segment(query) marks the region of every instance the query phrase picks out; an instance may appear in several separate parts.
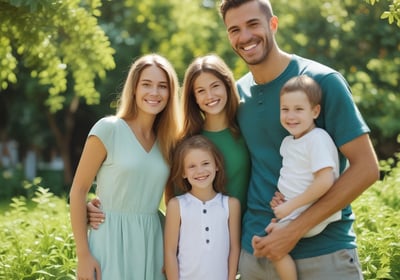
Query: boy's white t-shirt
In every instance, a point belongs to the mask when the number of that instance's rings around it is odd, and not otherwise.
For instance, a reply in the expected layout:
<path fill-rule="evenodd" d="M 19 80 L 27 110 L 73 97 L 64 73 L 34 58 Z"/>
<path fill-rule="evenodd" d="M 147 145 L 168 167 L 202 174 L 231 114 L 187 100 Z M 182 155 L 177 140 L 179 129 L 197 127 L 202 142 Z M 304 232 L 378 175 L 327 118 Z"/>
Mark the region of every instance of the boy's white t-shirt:
<path fill-rule="evenodd" d="M 327 167 L 332 167 L 335 180 L 339 177 L 339 162 L 338 151 L 332 139 L 326 131 L 320 128 L 315 128 L 300 138 L 296 139 L 291 135 L 284 138 L 281 145 L 280 150 L 282 158 L 282 167 L 280 171 L 280 176 L 278 182 L 278 189 L 285 197 L 287 201 L 304 192 L 313 181 L 314 179 L 313 173 Z M 282 222 L 295 219 L 297 217 L 313 203 L 311 203 L 295 210 L 288 216 L 279 221 Z M 341 215 L 336 214 L 334 221 L 338 219 Z"/>

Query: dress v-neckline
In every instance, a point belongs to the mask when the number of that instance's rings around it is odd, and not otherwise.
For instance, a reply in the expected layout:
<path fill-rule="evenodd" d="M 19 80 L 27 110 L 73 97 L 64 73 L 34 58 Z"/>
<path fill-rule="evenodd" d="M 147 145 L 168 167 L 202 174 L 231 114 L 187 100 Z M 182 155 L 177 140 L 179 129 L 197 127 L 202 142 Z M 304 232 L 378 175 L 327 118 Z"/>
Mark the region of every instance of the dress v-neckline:
<path fill-rule="evenodd" d="M 154 142 L 153 142 L 149 148 L 150 149 L 146 149 L 146 148 L 141 141 L 140 141 L 135 132 L 130 126 L 124 119 L 120 118 L 120 119 L 125 125 L 130 132 L 134 140 L 135 141 L 139 144 L 141 148 L 146 154 L 150 154 L 157 142 L 157 138 L 155 138 Z"/>

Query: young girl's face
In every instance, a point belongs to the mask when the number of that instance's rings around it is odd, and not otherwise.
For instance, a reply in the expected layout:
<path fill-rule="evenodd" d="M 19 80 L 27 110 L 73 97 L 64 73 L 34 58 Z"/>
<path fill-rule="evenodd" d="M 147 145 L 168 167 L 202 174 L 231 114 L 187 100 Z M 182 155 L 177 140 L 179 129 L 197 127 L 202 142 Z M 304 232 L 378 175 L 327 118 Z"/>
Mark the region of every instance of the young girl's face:
<path fill-rule="evenodd" d="M 217 114 L 222 114 L 225 112 L 225 108 L 227 101 L 227 94 L 225 86 L 223 82 L 213 74 L 207 72 L 203 72 L 196 78 L 193 85 L 196 101 L 202 111 L 206 114 L 216 115 Z"/>
<path fill-rule="evenodd" d="M 166 74 L 158 67 L 153 65 L 143 69 L 137 86 L 135 95 L 135 99 L 139 112 L 143 112 L 149 114 L 155 115 L 161 112 L 166 106 L 168 101 L 169 95 L 168 82 Z"/>
<path fill-rule="evenodd" d="M 187 179 L 192 187 L 192 190 L 198 188 L 205 189 L 209 188 L 213 189 L 213 182 L 216 175 L 217 170 L 215 159 L 212 154 L 208 151 L 203 149 L 192 149 L 187 152 L 184 158 L 184 171 L 183 178 Z"/>
<path fill-rule="evenodd" d="M 295 138 L 299 138 L 304 135 L 308 132 L 315 127 L 314 119 L 318 117 L 320 110 L 320 105 L 312 106 L 308 99 L 306 94 L 302 91 L 294 91 L 292 92 L 288 92 L 284 94 L 280 97 L 280 120 L 283 127 Z"/>

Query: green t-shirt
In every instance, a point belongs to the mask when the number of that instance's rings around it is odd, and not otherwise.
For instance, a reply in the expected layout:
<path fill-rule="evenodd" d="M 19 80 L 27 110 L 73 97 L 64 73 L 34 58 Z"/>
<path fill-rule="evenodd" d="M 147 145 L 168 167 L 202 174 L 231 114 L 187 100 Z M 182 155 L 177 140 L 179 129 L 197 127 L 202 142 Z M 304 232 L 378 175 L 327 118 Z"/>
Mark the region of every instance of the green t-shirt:
<path fill-rule="evenodd" d="M 338 148 L 361 135 L 370 132 L 353 101 L 349 86 L 339 73 L 319 63 L 293 55 L 290 63 L 283 73 L 274 80 L 266 84 L 256 85 L 251 73 L 246 74 L 237 83 L 241 101 L 238 113 L 238 120 L 241 131 L 251 156 L 252 167 L 248 193 L 248 198 L 247 210 L 243 217 L 242 230 L 242 247 L 249 252 L 254 252 L 250 242 L 254 235 L 265 235 L 265 228 L 274 216 L 269 204 L 277 188 L 277 183 L 282 162 L 279 152 L 279 148 L 283 139 L 288 133 L 280 124 L 279 92 L 284 83 L 292 77 L 305 74 L 313 78 L 320 84 L 323 93 L 321 111 L 320 115 L 316 121 L 317 126 L 326 130 L 330 135 Z M 355 237 L 352 227 L 354 217 L 350 205 L 342 210 L 342 220 L 331 224 L 320 234 L 314 237 L 301 239 L 291 253 L 294 258 L 306 258 L 331 253 L 340 249 L 355 248 Z M 341 173 L 346 165 L 346 159 L 340 153 Z"/>
<path fill-rule="evenodd" d="M 224 159 L 224 163 L 227 179 L 226 191 L 228 195 L 235 197 L 240 200 L 242 214 L 245 211 L 247 203 L 247 192 L 250 174 L 250 170 L 251 166 L 249 153 L 242 136 L 235 138 L 228 128 L 218 132 L 202 131 L 201 135 L 203 135 L 213 142 L 222 154 Z"/>

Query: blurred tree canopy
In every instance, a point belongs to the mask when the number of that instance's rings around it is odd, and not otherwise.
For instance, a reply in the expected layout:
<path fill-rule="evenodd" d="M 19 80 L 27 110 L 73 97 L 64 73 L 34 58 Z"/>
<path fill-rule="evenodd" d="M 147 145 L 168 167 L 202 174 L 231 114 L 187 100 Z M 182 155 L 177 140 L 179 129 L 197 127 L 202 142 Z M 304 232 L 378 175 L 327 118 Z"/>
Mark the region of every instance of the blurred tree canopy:
<path fill-rule="evenodd" d="M 20 63 L 28 69 L 32 78 L 37 78 L 40 84 L 45 86 L 49 96 L 46 103 L 52 112 L 59 110 L 65 105 L 66 99 L 60 93 L 67 91 L 67 75 L 71 76 L 74 91 L 77 95 L 85 98 L 87 103 L 92 104 L 98 100 L 100 95 L 93 86 L 95 77 L 105 78 L 105 71 L 115 67 L 113 57 L 114 51 L 110 46 L 108 39 L 103 30 L 99 27 L 97 17 L 101 13 L 98 9 L 101 4 L 101 0 L 92 0 L 82 1 L 78 0 L 60 1 L 32 0 L 12 0 L 8 1 L 2 0 L 0 4 L 0 56 L 2 68 L 0 75 L 0 85 L 3 90 L 7 88 L 9 83 L 16 83 L 18 72 L 17 64 Z"/>
<path fill-rule="evenodd" d="M 70 182 L 75 165 L 90 126 L 99 118 L 115 111 L 115 101 L 130 66 L 134 59 L 146 53 L 157 52 L 168 58 L 175 67 L 181 82 L 187 65 L 197 56 L 215 52 L 221 56 L 233 70 L 237 79 L 248 70 L 246 66 L 232 51 L 227 38 L 225 28 L 217 9 L 219 1 L 207 0 L 102 0 L 0 0 L 0 98 L 2 114 L 8 121 L 8 133 L 27 147 L 33 142 L 42 150 L 54 145 L 61 153 L 66 166 L 72 166 L 66 174 L 66 183 Z M 400 113 L 399 91 L 400 75 L 400 33 L 397 26 L 399 21 L 399 0 L 382 1 L 374 0 L 312 0 L 306 1 L 272 0 L 275 14 L 279 17 L 278 43 L 283 50 L 301 55 L 324 63 L 340 71 L 350 83 L 355 100 L 371 129 L 375 147 L 382 158 L 391 156 L 399 147 L 396 138 L 400 131 L 400 123 L 396 120 Z"/>
<path fill-rule="evenodd" d="M 396 23 L 399 28 L 400 26 L 400 0 L 387 0 L 387 2 L 389 2 L 388 6 L 388 10 L 385 10 L 381 15 L 381 19 L 387 19 L 390 25 L 391 24 Z M 368 2 L 373 5 L 381 0 L 365 0 Z"/>
<path fill-rule="evenodd" d="M 0 63 L 1 67 L 0 76 L 0 87 L 2 91 L 14 92 L 10 98 L 15 101 L 13 105 L 20 104 L 20 106 L 13 106 L 11 121 L 15 120 L 20 125 L 12 126 L 20 128 L 10 134 L 16 138 L 22 144 L 29 147 L 42 148 L 48 144 L 44 141 L 50 134 L 58 147 L 65 163 L 65 177 L 68 182 L 73 177 L 70 162 L 69 145 L 74 127 L 74 115 L 78 107 L 79 100 L 82 96 L 87 104 L 94 104 L 99 102 L 100 94 L 95 87 L 95 79 L 106 77 L 106 71 L 115 67 L 113 56 L 114 50 L 110 45 L 108 38 L 99 25 L 97 17 L 100 13 L 101 1 L 97 0 L 82 1 L 78 0 L 59 1 L 39 0 L 0 0 Z M 56 112 L 64 110 L 64 115 L 61 121 L 57 119 Z M 21 104 L 28 105 L 22 111 Z M 16 111 L 21 114 L 16 116 Z"/>

